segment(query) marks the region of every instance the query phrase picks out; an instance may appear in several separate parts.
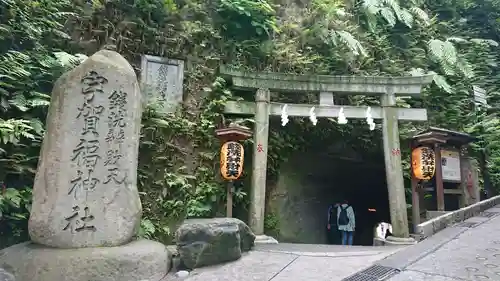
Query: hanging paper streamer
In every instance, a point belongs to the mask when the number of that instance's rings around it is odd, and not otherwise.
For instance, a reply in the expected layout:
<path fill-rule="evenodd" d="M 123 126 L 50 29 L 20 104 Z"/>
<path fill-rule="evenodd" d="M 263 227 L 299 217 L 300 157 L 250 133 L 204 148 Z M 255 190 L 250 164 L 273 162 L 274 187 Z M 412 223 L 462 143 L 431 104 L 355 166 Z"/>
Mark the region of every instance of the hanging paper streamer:
<path fill-rule="evenodd" d="M 344 109 L 345 108 L 341 107 L 338 115 L 338 123 L 341 124 L 347 124 L 348 121 L 347 120 L 344 113 Z"/>
<path fill-rule="evenodd" d="M 368 123 L 370 131 L 374 130 L 375 129 L 375 125 L 374 120 L 372 117 L 371 112 L 371 107 L 368 107 L 366 111 L 366 122 Z"/>
<path fill-rule="evenodd" d="M 281 112 L 281 118 L 282 126 L 286 126 L 286 125 L 289 121 L 287 111 L 287 106 L 286 104 L 282 107 Z"/>
<path fill-rule="evenodd" d="M 317 120 L 315 112 L 314 113 L 315 107 L 312 107 L 309 112 L 309 116 L 310 114 L 309 118 L 310 120 L 313 124 L 314 125 L 315 125 L 317 124 Z"/>

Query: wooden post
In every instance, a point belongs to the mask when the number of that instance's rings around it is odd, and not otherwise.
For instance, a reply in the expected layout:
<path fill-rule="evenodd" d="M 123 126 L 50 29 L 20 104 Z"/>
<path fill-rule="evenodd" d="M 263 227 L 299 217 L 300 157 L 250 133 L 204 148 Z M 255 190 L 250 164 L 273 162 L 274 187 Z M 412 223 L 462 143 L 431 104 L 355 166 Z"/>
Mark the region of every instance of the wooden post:
<path fill-rule="evenodd" d="M 226 217 L 232 218 L 231 217 L 233 216 L 233 195 L 232 191 L 233 187 L 233 181 L 228 181 L 227 186 L 227 194 L 226 213 Z"/>
<path fill-rule="evenodd" d="M 401 155 L 398 124 L 398 119 L 395 94 L 392 90 L 383 95 L 381 99 L 383 123 L 383 142 L 386 174 L 389 197 L 389 203 L 391 219 L 391 223 L 393 228 L 393 235 L 402 238 L 409 238 L 408 220 L 404 186 L 403 171 L 401 160 Z"/>
<path fill-rule="evenodd" d="M 420 224 L 420 204 L 418 188 L 418 179 L 412 176 L 411 184 L 412 190 L 412 219 L 413 229 L 414 233 L 416 233 L 416 229 L 418 224 Z"/>
<path fill-rule="evenodd" d="M 412 218 L 413 232 L 416 233 L 416 229 L 418 224 L 420 224 L 420 202 L 419 193 L 417 189 L 418 185 L 418 180 L 414 175 L 413 171 L 413 167 L 410 165 L 411 182 L 412 194 Z M 410 152 L 412 152 L 415 147 L 413 143 L 410 146 Z M 413 160 L 412 157 L 412 153 L 410 156 L 410 162 L 411 164 Z"/>
<path fill-rule="evenodd" d="M 440 145 L 436 143 L 434 146 L 435 158 L 436 167 L 435 176 L 436 193 L 437 203 L 437 210 L 440 211 L 445 211 L 444 190 L 443 184 L 442 169 L 441 150 Z"/>
<path fill-rule="evenodd" d="M 264 231 L 265 200 L 266 190 L 267 161 L 268 149 L 269 118 L 270 112 L 270 93 L 269 89 L 258 89 L 256 93 L 255 121 L 254 134 L 253 171 L 252 176 L 250 198 L 250 213 L 249 224 L 255 235 L 263 235 Z"/>

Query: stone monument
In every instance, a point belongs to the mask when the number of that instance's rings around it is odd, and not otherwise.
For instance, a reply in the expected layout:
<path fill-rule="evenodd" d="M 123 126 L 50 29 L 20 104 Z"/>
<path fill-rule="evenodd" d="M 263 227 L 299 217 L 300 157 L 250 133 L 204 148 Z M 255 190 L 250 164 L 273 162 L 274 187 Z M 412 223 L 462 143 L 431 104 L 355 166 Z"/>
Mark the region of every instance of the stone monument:
<path fill-rule="evenodd" d="M 33 201 L 29 223 L 30 242 L 19 244 L 0 251 L 0 267 L 15 277 L 17 281 L 115 281 L 161 280 L 168 272 L 170 257 L 165 246 L 157 242 L 134 239 L 140 225 L 142 208 L 136 184 L 141 112 L 141 95 L 137 78 L 130 64 L 117 52 L 102 50 L 87 59 L 77 67 L 64 75 L 55 83 L 47 120 L 47 129 L 43 143 L 33 191 Z"/>

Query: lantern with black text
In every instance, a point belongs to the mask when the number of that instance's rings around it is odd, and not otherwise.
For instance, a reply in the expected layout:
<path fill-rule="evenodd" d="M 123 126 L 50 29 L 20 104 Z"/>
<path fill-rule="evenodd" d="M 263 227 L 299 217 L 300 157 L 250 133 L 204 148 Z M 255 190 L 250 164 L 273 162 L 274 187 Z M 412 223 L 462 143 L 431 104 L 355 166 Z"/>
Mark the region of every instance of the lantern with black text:
<path fill-rule="evenodd" d="M 243 170 L 244 150 L 243 146 L 239 142 L 230 141 L 225 143 L 224 143 L 221 149 L 220 167 L 220 171 L 223 178 L 227 180 L 234 180 L 238 179 L 241 175 Z"/>
<path fill-rule="evenodd" d="M 435 172 L 436 165 L 435 160 L 435 153 L 431 148 L 427 147 L 417 147 L 412 152 L 412 168 L 413 174 L 417 179 L 424 180 L 430 180 L 434 176 Z"/>

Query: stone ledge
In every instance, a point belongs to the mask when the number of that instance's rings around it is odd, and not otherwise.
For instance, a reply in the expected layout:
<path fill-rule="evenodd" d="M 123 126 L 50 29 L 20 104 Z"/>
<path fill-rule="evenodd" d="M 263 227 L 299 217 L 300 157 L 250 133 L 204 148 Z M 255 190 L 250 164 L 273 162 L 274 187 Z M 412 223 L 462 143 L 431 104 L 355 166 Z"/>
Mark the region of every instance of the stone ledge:
<path fill-rule="evenodd" d="M 443 215 L 439 216 L 427 221 L 417 225 L 416 230 L 416 234 L 420 235 L 424 237 L 428 237 L 442 230 L 447 227 L 456 223 L 461 222 L 475 216 L 488 209 L 500 204 L 500 196 L 496 196 L 491 198 L 474 204 L 460 209 L 455 211 L 449 212 Z"/>
<path fill-rule="evenodd" d="M 274 238 L 270 236 L 264 235 L 257 235 L 255 240 L 255 244 L 279 244 L 279 242 Z"/>
<path fill-rule="evenodd" d="M 136 281 L 141 280 L 158 281 L 165 277 L 170 266 L 171 258 L 165 246 L 157 242 L 145 240 L 137 240 L 125 245 L 116 247 L 86 248 L 69 249 L 51 248 L 29 242 L 15 245 L 0 251 L 0 267 L 15 276 L 15 281 L 95 281 L 99 280 L 116 281 Z"/>

